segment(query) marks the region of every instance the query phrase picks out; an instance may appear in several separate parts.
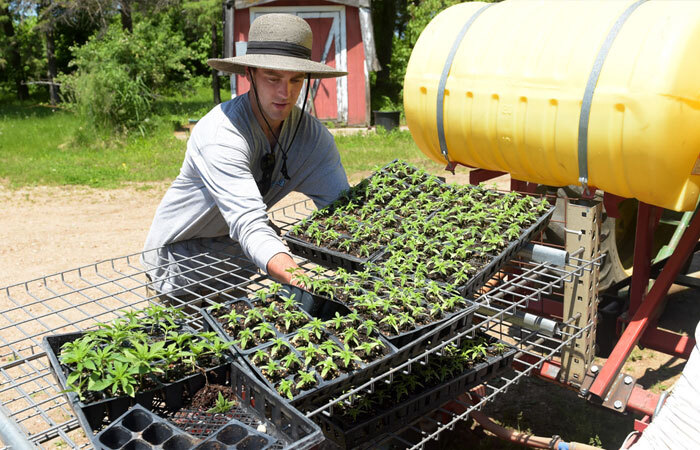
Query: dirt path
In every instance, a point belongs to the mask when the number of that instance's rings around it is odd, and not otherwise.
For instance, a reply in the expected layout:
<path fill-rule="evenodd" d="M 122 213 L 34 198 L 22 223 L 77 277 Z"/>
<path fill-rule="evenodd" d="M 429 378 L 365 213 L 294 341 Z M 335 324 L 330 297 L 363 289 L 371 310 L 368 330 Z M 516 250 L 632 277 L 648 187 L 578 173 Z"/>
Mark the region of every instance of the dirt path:
<path fill-rule="evenodd" d="M 102 190 L 79 187 L 38 187 L 10 190 L 0 186 L 0 208 L 5 212 L 0 218 L 0 286 L 5 286 L 117 256 L 140 251 L 157 205 L 169 184 L 161 183 L 110 190 Z"/>
<path fill-rule="evenodd" d="M 0 210 L 6 212 L 0 216 L 0 287 L 29 280 L 103 260 L 141 251 L 155 211 L 170 182 L 143 184 L 110 190 L 68 186 L 62 187 L 31 187 L 12 191 L 0 183 Z M 467 182 L 467 173 L 463 171 L 457 176 L 448 175 L 448 181 Z M 287 204 L 302 200 L 303 196 L 293 194 L 281 202 Z M 358 181 L 367 174 L 358 173 L 351 177 L 351 183 Z M 500 182 L 508 183 L 504 177 Z"/>

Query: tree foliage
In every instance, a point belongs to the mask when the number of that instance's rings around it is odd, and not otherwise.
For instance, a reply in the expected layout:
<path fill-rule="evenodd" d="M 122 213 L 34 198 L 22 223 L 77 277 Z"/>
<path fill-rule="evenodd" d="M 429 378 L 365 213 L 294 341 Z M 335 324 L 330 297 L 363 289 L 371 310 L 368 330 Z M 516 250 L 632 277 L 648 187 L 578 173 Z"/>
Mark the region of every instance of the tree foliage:
<path fill-rule="evenodd" d="M 143 130 L 152 109 L 153 100 L 157 94 L 177 87 L 178 82 L 186 80 L 190 75 L 184 63 L 192 55 L 181 34 L 172 30 L 170 20 L 161 17 L 155 20 L 143 20 L 136 23 L 131 34 L 117 24 L 111 25 L 103 36 L 94 36 L 82 46 L 73 48 L 73 65 L 76 70 L 72 73 L 61 77 L 64 98 L 71 107 L 93 125 L 115 129 L 135 128 Z"/>
<path fill-rule="evenodd" d="M 372 91 L 373 109 L 381 109 L 388 105 L 403 105 L 403 86 L 407 65 L 412 51 L 421 33 L 434 17 L 446 8 L 465 1 L 464 0 L 374 0 L 372 4 L 374 29 L 377 42 L 377 48 L 378 58 L 383 69 L 376 76 Z M 490 2 L 501 0 L 480 0 Z"/>

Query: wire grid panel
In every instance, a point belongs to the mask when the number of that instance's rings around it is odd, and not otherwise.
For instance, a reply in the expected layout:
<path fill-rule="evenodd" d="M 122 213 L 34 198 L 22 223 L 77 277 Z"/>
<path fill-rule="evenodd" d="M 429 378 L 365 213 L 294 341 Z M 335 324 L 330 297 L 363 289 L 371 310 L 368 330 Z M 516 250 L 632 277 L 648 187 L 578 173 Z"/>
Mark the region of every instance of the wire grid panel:
<path fill-rule="evenodd" d="M 521 333 L 521 339 L 516 346 L 522 350 L 514 361 L 514 367 L 520 367 L 508 376 L 502 376 L 488 381 L 472 391 L 472 396 L 466 393 L 444 404 L 425 416 L 413 421 L 394 433 L 387 433 L 370 442 L 366 443 L 362 448 L 404 448 L 413 450 L 422 449 L 430 442 L 438 440 L 442 433 L 453 429 L 461 422 L 466 421 L 472 411 L 479 410 L 488 402 L 496 400 L 500 394 L 505 393 L 508 389 L 539 368 L 544 362 L 552 359 L 553 355 L 560 354 L 562 348 L 581 336 L 592 327 L 592 322 L 572 334 L 566 336 L 561 340 L 554 340 L 544 335 L 536 333 Z"/>
<path fill-rule="evenodd" d="M 180 273 L 191 282 L 175 296 L 170 293 L 156 294 L 151 287 L 153 283 L 140 264 L 141 253 L 115 258 L 0 289 L 0 409 L 32 443 L 42 448 L 54 448 L 62 442 L 73 447 L 85 447 L 89 444 L 50 371 L 48 360 L 40 343 L 44 335 L 87 330 L 96 324 L 118 318 L 123 309 L 141 309 L 151 303 L 163 301 L 193 307 L 184 311 L 196 312 L 198 305 L 209 299 L 227 300 L 250 294 L 272 282 L 239 254 L 223 253 L 213 249 L 193 256 L 179 255 Z M 482 322 L 457 336 L 454 340 L 473 335 L 477 328 L 488 330 L 505 339 L 509 326 L 506 318 L 555 290 L 568 277 L 576 276 L 575 271 L 590 270 L 590 262 L 573 268 L 558 269 L 542 264 L 517 262 L 494 277 L 498 284 L 486 288 L 479 300 L 483 307 Z M 313 211 L 313 204 L 307 200 L 269 213 L 272 223 L 283 231 Z M 406 371 L 423 357 L 416 357 L 386 373 L 379 379 L 389 379 L 398 370 Z M 189 322 L 197 329 L 200 325 L 196 315 L 189 315 Z M 372 380 L 354 391 L 370 389 L 376 380 Z M 333 407 L 331 402 L 311 414 L 322 411 L 326 413 Z M 526 340 L 516 338 L 512 342 L 521 347 Z M 299 264 L 310 269 L 312 264 L 300 259 Z M 440 345 L 428 352 L 439 352 Z M 163 266 L 174 262 L 163 260 Z M 545 358 L 551 358 L 555 352 L 550 352 Z"/>
<path fill-rule="evenodd" d="M 473 337 L 477 331 L 485 332 L 508 343 L 519 351 L 515 362 L 520 368 L 512 377 L 500 377 L 485 384 L 483 397 L 474 404 L 466 405 L 462 414 L 452 413 L 452 419 L 444 423 L 435 422 L 433 429 L 425 430 L 420 428 L 423 419 L 418 419 L 400 431 L 379 437 L 367 443 L 367 449 L 381 444 L 393 448 L 421 448 L 431 440 L 437 439 L 442 432 L 453 428 L 456 423 L 467 418 L 470 411 L 480 408 L 539 367 L 545 362 L 561 356 L 561 350 L 592 327 L 592 322 L 580 327 L 567 323 L 544 320 L 527 327 L 513 325 L 533 303 L 540 302 L 555 295 L 562 290 L 564 283 L 573 281 L 600 264 L 602 257 L 594 261 L 584 261 L 574 257 L 571 265 L 556 268 L 548 263 L 534 263 L 522 260 L 515 260 L 499 272 L 480 292 L 476 300 L 480 307 L 473 326 L 448 339 L 386 372 L 386 373 L 348 391 L 343 395 L 307 414 L 311 416 L 318 414 L 330 415 L 335 404 L 346 401 L 351 395 L 371 393 L 377 383 L 390 382 L 397 373 L 409 374 L 413 364 L 424 364 L 431 354 L 439 354 L 445 346 L 453 343 L 458 345 L 461 339 Z"/>
<path fill-rule="evenodd" d="M 169 293 L 157 293 L 150 287 L 154 284 L 139 261 L 149 252 L 141 252 L 107 260 L 28 281 L 0 288 L 0 414 L 0 419 L 5 421 L 9 427 L 16 428 L 33 444 L 41 448 L 53 448 L 65 444 L 72 447 L 88 447 L 89 443 L 51 372 L 49 362 L 41 345 L 42 336 L 54 334 L 84 331 L 93 327 L 99 322 L 107 322 L 121 316 L 121 311 L 142 309 L 150 304 L 166 302 L 180 306 L 186 312 L 189 324 L 196 328 L 201 326 L 196 306 L 209 299 L 227 300 L 243 295 L 250 295 L 271 281 L 239 253 L 224 253 L 213 247 L 209 250 L 193 256 L 176 255 L 179 275 L 190 282 L 176 295 Z M 312 202 L 305 201 L 270 213 L 271 221 L 283 231 L 315 209 Z M 311 267 L 310 263 L 300 260 L 302 266 Z M 163 268 L 174 261 L 162 261 Z"/>

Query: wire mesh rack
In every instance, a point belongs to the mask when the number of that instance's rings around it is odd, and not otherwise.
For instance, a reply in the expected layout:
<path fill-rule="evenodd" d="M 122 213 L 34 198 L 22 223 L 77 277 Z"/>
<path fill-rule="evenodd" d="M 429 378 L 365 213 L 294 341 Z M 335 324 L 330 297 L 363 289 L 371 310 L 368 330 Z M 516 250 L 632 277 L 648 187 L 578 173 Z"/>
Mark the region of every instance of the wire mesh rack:
<path fill-rule="evenodd" d="M 141 309 L 152 303 L 169 302 L 183 307 L 190 325 L 197 329 L 202 326 L 197 309 L 206 300 L 224 301 L 252 294 L 272 281 L 240 254 L 213 247 L 193 256 L 181 255 L 176 262 L 180 273 L 190 283 L 176 294 L 157 294 L 152 288 L 154 283 L 139 261 L 147 254 L 141 252 L 111 259 L 5 287 L 0 289 L 0 414 L 0 424 L 6 435 L 14 436 L 40 448 L 72 447 L 82 448 L 90 445 L 53 375 L 41 343 L 44 335 L 88 330 L 96 324 L 117 318 L 126 310 Z M 522 258 L 514 260 L 494 277 L 475 297 L 480 306 L 475 325 L 436 346 L 307 414 L 330 414 L 335 403 L 346 400 L 352 393 L 372 391 L 376 383 L 389 382 L 398 371 L 409 372 L 413 364 L 423 364 L 430 354 L 440 352 L 444 346 L 483 331 L 518 348 L 514 375 L 489 381 L 482 389 L 482 396 L 471 404 L 461 400 L 464 410 L 459 413 L 440 408 L 442 419 L 428 419 L 432 428 L 422 428 L 424 423 L 409 424 L 401 431 L 377 438 L 372 445 L 382 442 L 390 446 L 419 448 L 468 416 L 469 412 L 492 400 L 546 361 L 558 356 L 562 348 L 587 331 L 591 324 L 579 327 L 547 319 L 533 321 L 527 315 L 526 308 L 546 296 L 557 296 L 563 285 L 595 267 L 600 261 L 584 261 L 573 254 L 566 267 L 557 267 L 547 262 L 536 263 Z M 283 231 L 314 210 L 312 202 L 306 201 L 270 212 L 271 221 Z M 313 264 L 300 260 L 301 267 L 311 268 Z M 163 261 L 163 265 L 172 265 L 174 261 Z"/>

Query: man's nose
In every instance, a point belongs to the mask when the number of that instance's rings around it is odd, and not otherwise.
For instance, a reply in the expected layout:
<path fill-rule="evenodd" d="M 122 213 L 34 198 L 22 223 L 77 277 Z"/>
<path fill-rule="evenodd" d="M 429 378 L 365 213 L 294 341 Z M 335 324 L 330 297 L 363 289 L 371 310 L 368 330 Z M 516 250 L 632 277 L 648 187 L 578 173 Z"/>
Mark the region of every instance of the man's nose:
<path fill-rule="evenodd" d="M 281 82 L 278 91 L 279 95 L 283 97 L 283 98 L 287 98 L 288 97 L 290 92 L 291 92 L 291 82 Z"/>

